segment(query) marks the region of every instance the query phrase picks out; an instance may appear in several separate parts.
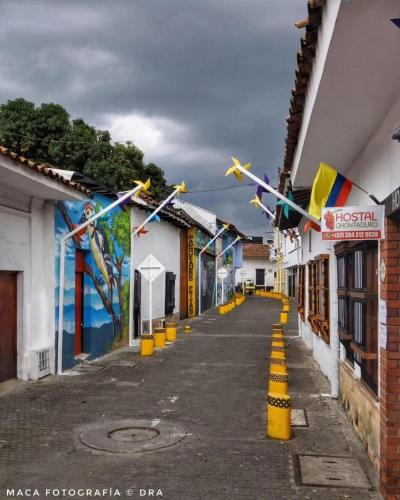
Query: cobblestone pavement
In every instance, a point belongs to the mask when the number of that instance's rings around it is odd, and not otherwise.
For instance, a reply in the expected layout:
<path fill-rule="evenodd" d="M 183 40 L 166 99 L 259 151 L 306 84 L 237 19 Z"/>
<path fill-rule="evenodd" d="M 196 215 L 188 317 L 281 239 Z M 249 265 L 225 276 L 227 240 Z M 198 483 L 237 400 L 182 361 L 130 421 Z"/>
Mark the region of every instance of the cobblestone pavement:
<path fill-rule="evenodd" d="M 272 300 L 252 296 L 234 311 L 223 317 L 211 312 L 191 322 L 193 330 L 191 334 L 178 333 L 178 341 L 150 358 L 140 358 L 134 350 L 122 350 L 109 357 L 99 366 L 100 371 L 59 377 L 52 376 L 35 383 L 25 383 L 0 398 L 0 497 L 6 499 L 6 488 L 37 488 L 42 498 L 56 498 L 56 491 L 45 496 L 45 489 L 118 488 L 122 498 L 150 498 L 150 493 L 141 497 L 140 490 L 161 489 L 164 498 L 171 500 L 264 499 L 351 498 L 381 498 L 373 486 L 364 489 L 348 488 L 307 487 L 298 484 L 297 453 L 356 457 L 373 485 L 374 475 L 364 452 L 353 434 L 339 403 L 328 397 L 329 385 L 314 363 L 300 339 L 288 338 L 290 390 L 293 400 L 293 408 L 306 408 L 309 428 L 294 428 L 293 439 L 288 443 L 265 438 L 265 409 L 268 351 L 271 341 L 271 323 L 278 321 L 280 304 Z M 77 437 L 81 426 L 123 418 L 166 419 L 180 423 L 186 430 L 187 436 L 176 445 L 158 451 L 130 454 L 100 452 L 82 445 Z M 295 315 L 291 314 L 287 336 L 297 335 Z M 64 498 L 91 498 L 86 496 L 64 496 Z"/>

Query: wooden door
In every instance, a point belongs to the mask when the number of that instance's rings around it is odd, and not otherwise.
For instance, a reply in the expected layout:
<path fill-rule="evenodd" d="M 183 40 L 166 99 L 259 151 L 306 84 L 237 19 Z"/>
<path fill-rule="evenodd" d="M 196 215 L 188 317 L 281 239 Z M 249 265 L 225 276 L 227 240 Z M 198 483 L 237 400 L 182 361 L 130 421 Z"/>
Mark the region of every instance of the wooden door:
<path fill-rule="evenodd" d="M 180 319 L 188 318 L 188 238 L 186 229 L 181 229 L 180 234 Z"/>
<path fill-rule="evenodd" d="M 75 269 L 75 326 L 74 349 L 74 355 L 80 355 L 83 351 L 83 301 L 84 293 L 83 295 L 84 287 L 84 254 L 82 251 L 76 250 Z"/>
<path fill-rule="evenodd" d="M 17 288 L 16 273 L 0 271 L 0 382 L 1 382 L 17 377 Z"/>

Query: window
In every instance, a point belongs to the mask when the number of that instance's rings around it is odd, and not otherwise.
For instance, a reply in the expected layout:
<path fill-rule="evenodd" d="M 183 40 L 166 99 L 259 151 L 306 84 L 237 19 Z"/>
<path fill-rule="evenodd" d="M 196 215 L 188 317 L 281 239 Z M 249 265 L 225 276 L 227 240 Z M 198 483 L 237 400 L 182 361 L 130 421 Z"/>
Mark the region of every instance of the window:
<path fill-rule="evenodd" d="M 313 332 L 320 335 L 323 340 L 328 343 L 329 341 L 329 255 L 320 255 L 315 260 L 308 263 L 309 279 L 309 285 L 308 289 L 309 295 L 309 313 L 308 318 Z"/>
<path fill-rule="evenodd" d="M 297 309 L 299 314 L 303 322 L 305 321 L 305 265 L 300 265 L 298 271 L 298 275 L 297 298 L 297 304 L 298 302 Z"/>
<path fill-rule="evenodd" d="M 335 246 L 335 252 L 337 257 L 338 279 L 338 327 L 340 339 L 346 351 L 346 361 L 352 365 L 356 362 L 360 367 L 362 379 L 373 391 L 377 391 L 378 364 L 377 359 L 378 340 L 377 335 L 378 326 L 377 319 L 378 296 L 377 291 L 377 242 L 360 243 L 342 242 Z"/>

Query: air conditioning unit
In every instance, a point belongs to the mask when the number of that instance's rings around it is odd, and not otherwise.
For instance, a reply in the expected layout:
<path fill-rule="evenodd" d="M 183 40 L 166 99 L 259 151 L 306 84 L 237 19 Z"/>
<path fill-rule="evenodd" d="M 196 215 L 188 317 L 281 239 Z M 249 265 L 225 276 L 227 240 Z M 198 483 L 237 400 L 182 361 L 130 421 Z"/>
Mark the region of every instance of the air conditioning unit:
<path fill-rule="evenodd" d="M 32 351 L 31 364 L 31 379 L 35 380 L 46 376 L 54 372 L 53 366 L 54 366 L 53 354 L 53 350 L 49 348 Z"/>

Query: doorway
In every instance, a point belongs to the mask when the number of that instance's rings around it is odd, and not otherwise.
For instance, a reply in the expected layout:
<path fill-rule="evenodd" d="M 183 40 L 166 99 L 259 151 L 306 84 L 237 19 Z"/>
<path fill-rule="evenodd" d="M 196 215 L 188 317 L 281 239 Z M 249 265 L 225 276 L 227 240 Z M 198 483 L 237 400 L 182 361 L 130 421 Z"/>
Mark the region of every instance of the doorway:
<path fill-rule="evenodd" d="M 263 288 L 264 288 L 265 284 L 265 269 L 256 269 L 256 287 Z"/>
<path fill-rule="evenodd" d="M 1 354 L 0 361 L 0 383 L 17 377 L 17 274 L 13 272 L 0 271 L 0 350 Z"/>
<path fill-rule="evenodd" d="M 138 338 L 141 333 L 140 329 L 141 323 L 141 274 L 138 270 L 134 270 L 134 309 L 133 313 L 134 323 L 134 338 Z"/>

